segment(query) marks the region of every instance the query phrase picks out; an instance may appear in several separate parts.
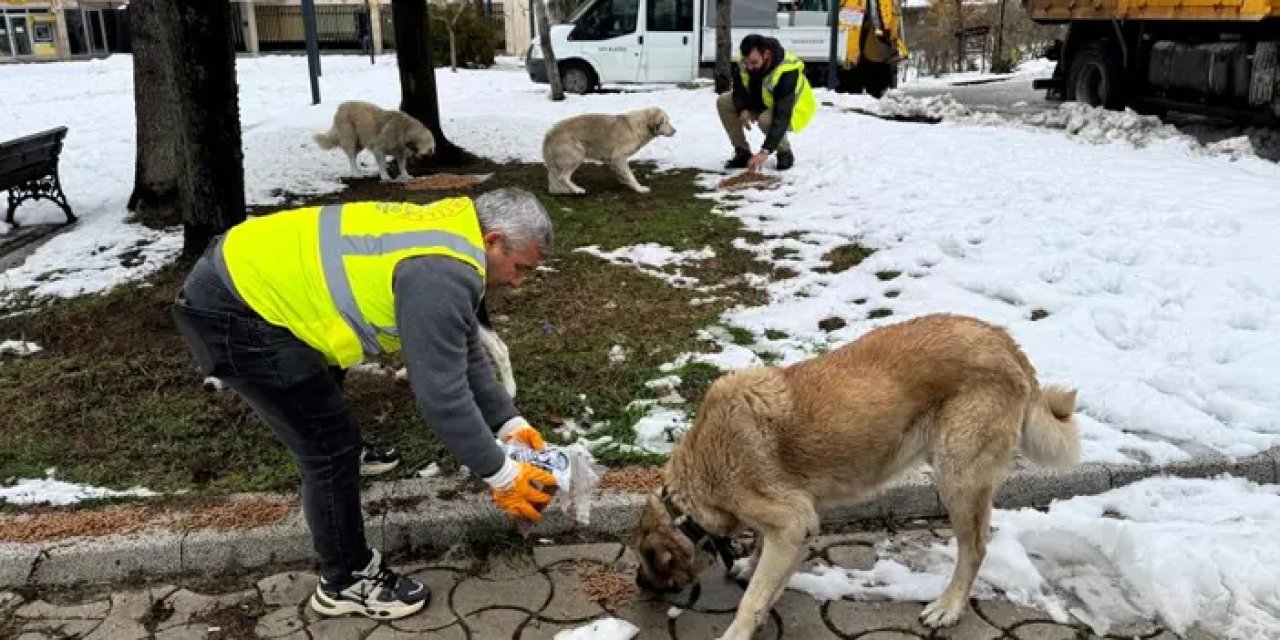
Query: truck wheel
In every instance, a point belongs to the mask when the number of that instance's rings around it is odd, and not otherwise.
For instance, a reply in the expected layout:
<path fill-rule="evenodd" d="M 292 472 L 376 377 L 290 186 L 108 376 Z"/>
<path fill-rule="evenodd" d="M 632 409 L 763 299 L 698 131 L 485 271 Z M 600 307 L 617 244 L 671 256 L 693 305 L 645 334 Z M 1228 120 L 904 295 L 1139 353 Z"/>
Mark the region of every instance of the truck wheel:
<path fill-rule="evenodd" d="M 589 93 L 595 88 L 596 84 L 594 75 L 589 67 L 577 62 L 568 62 L 560 65 L 561 81 L 563 89 L 567 92 L 581 95 Z"/>
<path fill-rule="evenodd" d="M 864 60 L 859 65 L 863 74 L 863 84 L 867 93 L 878 99 L 882 97 L 893 85 L 896 78 L 896 72 L 893 66 L 885 63 L 876 63 Z"/>
<path fill-rule="evenodd" d="M 1094 42 L 1080 49 L 1071 62 L 1065 89 L 1065 95 L 1067 99 L 1098 107 L 1110 109 L 1121 109 L 1124 105 L 1120 84 L 1121 64 L 1112 47 L 1104 42 Z"/>

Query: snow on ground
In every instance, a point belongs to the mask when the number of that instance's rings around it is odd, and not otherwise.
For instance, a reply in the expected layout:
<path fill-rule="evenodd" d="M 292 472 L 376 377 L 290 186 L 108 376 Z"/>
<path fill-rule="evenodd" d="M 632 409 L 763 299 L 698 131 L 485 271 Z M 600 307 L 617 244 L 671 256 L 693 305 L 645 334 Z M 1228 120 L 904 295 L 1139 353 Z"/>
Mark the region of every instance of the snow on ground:
<path fill-rule="evenodd" d="M 84 500 L 123 497 L 150 497 L 158 495 L 149 489 L 136 487 L 125 490 L 115 490 L 99 487 L 69 483 L 54 478 L 55 469 L 48 469 L 44 479 L 20 479 L 16 483 L 6 486 L 0 486 L 0 503 L 19 504 L 47 504 L 55 506 L 63 506 L 77 503 Z"/>
<path fill-rule="evenodd" d="M 6 356 L 10 355 L 21 356 L 26 356 L 36 354 L 43 350 L 41 346 L 35 343 L 18 340 L 5 340 L 0 343 L 0 356 Z"/>
<path fill-rule="evenodd" d="M 698 280 L 681 274 L 677 268 L 674 273 L 667 267 L 677 267 L 694 262 L 715 258 L 715 253 L 709 246 L 699 250 L 678 251 L 656 243 L 644 243 L 611 250 L 603 250 L 597 244 L 576 248 L 576 251 L 590 254 L 609 262 L 633 267 L 645 274 L 665 281 L 673 286 L 682 287 L 692 287 L 698 285 Z"/>
<path fill-rule="evenodd" d="M 1258 485 L 1243 479 L 1225 477 L 1217 479 L 1150 478 L 1097 496 L 1083 496 L 1056 502 L 1045 512 L 1029 509 L 994 512 L 995 530 L 973 594 L 982 599 L 1000 594 L 1014 602 L 1042 609 L 1061 622 L 1073 616 L 1102 634 L 1121 625 L 1156 618 L 1179 635 L 1194 627 L 1214 637 L 1248 640 L 1280 637 L 1280 596 L 1273 568 L 1280 565 L 1280 485 Z M 879 560 L 870 571 L 824 566 L 794 576 L 789 586 L 820 598 L 886 599 L 929 602 L 941 594 L 956 563 L 956 546 L 954 537 L 946 545 L 879 547 Z"/>
<path fill-rule="evenodd" d="M 947 73 L 935 76 L 920 73 L 917 67 L 909 68 L 901 87 L 921 88 L 951 86 L 970 83 L 999 81 L 1013 79 L 1051 77 L 1057 62 L 1042 58 L 1035 58 L 1021 62 L 1012 73 L 1000 74 L 980 71 Z"/>
<path fill-rule="evenodd" d="M 763 352 L 786 364 L 847 341 L 877 326 L 936 311 L 967 313 L 1007 326 L 1027 351 L 1044 381 L 1078 385 L 1085 458 L 1098 461 L 1175 460 L 1190 455 L 1177 444 L 1202 446 L 1237 457 L 1280 444 L 1280 392 L 1269 375 L 1280 355 L 1280 284 L 1271 276 L 1280 266 L 1280 220 L 1273 214 L 1280 167 L 1251 157 L 1231 158 L 1195 153 L 1185 137 L 1155 138 L 1139 148 L 1125 142 L 1099 144 L 1044 128 L 900 123 L 844 112 L 843 107 L 873 105 L 871 98 L 820 93 L 835 108 L 820 108 L 809 129 L 793 137 L 798 163 L 776 190 L 738 192 L 745 200 L 720 208 L 771 239 L 758 246 L 738 243 L 801 275 L 769 284 L 767 304 L 729 311 L 721 322 L 750 330 L 757 343 L 737 347 L 722 330 L 709 329 L 723 353 L 696 357 L 731 369 L 758 363 Z M 177 247 L 177 235 L 152 233 L 120 222 L 132 179 L 133 129 L 129 57 L 115 56 L 103 61 L 1 66 L 1 139 L 61 124 L 71 126 L 62 167 L 71 202 L 85 218 L 80 227 L 40 248 L 27 264 L 2 275 L 10 289 L 42 278 L 38 292 L 58 294 L 100 289 L 153 268 Z M 575 96 L 556 104 L 518 68 L 437 73 L 446 134 L 470 150 L 497 160 L 539 161 L 542 134 L 552 123 L 580 112 L 614 113 L 657 104 L 669 112 L 679 135 L 652 141 L 634 159 L 716 172 L 730 152 L 707 89 L 668 89 Z M 325 56 L 321 106 L 310 106 L 305 58 L 297 55 L 238 59 L 248 202 L 277 203 L 281 192 L 318 193 L 340 189 L 348 164 L 340 152 L 320 152 L 310 135 L 327 128 L 338 101 L 357 98 L 395 107 L 399 94 L 394 57 Z M 816 272 L 828 250 L 854 242 L 877 250 L 861 267 L 839 273 Z M 146 259 L 141 266 L 99 272 L 100 263 L 131 250 Z M 774 260 L 770 248 L 786 233 L 794 255 Z M 817 323 L 836 316 L 847 324 L 826 332 Z"/>

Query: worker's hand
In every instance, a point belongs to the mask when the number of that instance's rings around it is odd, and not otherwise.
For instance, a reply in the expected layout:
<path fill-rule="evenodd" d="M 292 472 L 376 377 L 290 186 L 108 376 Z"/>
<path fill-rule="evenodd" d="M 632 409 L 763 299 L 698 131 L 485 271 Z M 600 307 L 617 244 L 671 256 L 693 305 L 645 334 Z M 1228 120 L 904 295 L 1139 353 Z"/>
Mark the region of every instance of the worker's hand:
<path fill-rule="evenodd" d="M 507 459 L 502 470 L 486 480 L 492 486 L 492 498 L 495 504 L 514 518 L 523 518 L 536 522 L 542 518 L 540 510 L 550 502 L 551 496 L 545 491 L 557 485 L 553 474 L 530 464 Z"/>
<path fill-rule="evenodd" d="M 740 123 L 744 130 L 750 131 L 754 118 L 749 110 L 742 110 L 739 114 Z"/>
<path fill-rule="evenodd" d="M 498 439 L 505 444 L 516 444 L 539 451 L 545 448 L 545 441 L 537 430 L 527 423 L 523 417 L 518 416 L 508 421 L 498 431 Z"/>
<path fill-rule="evenodd" d="M 748 170 L 753 173 L 757 173 L 761 171 L 769 155 L 766 151 L 762 150 L 752 156 L 748 164 Z"/>
<path fill-rule="evenodd" d="M 545 441 L 538 431 L 531 426 L 526 425 L 515 430 L 507 437 L 503 439 L 503 443 L 514 444 L 520 444 L 534 450 L 540 451 L 545 448 Z"/>

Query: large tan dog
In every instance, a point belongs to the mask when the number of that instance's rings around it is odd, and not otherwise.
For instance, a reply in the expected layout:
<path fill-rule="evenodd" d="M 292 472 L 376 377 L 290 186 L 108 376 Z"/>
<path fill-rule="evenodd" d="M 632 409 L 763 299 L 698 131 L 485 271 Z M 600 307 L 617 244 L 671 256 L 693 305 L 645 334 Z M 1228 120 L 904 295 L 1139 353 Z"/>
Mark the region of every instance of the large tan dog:
<path fill-rule="evenodd" d="M 819 357 L 785 368 L 757 368 L 720 377 L 710 388 L 693 427 L 678 444 L 664 470 L 666 483 L 661 496 L 650 496 L 633 540 L 639 563 L 637 584 L 651 591 L 678 591 L 693 582 L 714 556 L 699 551 L 743 529 L 754 529 L 758 543 L 751 579 L 733 621 L 721 640 L 748 640 L 804 558 L 807 539 L 819 532 L 819 512 L 830 507 L 859 502 L 921 460 L 930 461 L 959 546 L 958 564 L 942 596 L 925 607 L 920 617 L 930 627 L 952 626 L 962 614 L 987 546 L 992 498 L 1004 480 L 1018 448 L 1037 463 L 1064 467 L 1078 460 L 1079 438 L 1074 418 L 1075 390 L 1039 386 L 1031 363 L 1006 331 L 973 318 L 943 314 L 923 317 L 871 331 L 855 341 Z"/>
<path fill-rule="evenodd" d="M 381 179 L 385 181 L 391 180 L 387 170 L 386 156 L 390 155 L 396 158 L 400 173 L 396 180 L 403 182 L 411 178 L 407 166 L 408 158 L 426 156 L 434 153 L 436 144 L 432 134 L 420 121 L 398 110 L 386 110 L 372 103 L 359 101 L 348 101 L 340 104 L 335 113 L 332 126 L 328 132 L 314 135 L 314 139 L 323 151 L 339 146 L 348 156 L 352 174 L 358 177 L 360 173 L 357 161 L 358 154 L 363 150 L 368 149 L 375 158 Z"/>
<path fill-rule="evenodd" d="M 594 114 L 581 114 L 558 122 L 546 133 L 543 143 L 543 158 L 547 171 L 549 192 L 553 194 L 582 194 L 586 191 L 572 182 L 572 175 L 586 159 L 609 164 L 620 182 L 639 193 L 649 193 L 649 188 L 638 183 L 628 164 L 628 159 L 658 135 L 671 137 L 676 133 L 667 114 L 660 108 L 650 107 L 618 115 Z"/>

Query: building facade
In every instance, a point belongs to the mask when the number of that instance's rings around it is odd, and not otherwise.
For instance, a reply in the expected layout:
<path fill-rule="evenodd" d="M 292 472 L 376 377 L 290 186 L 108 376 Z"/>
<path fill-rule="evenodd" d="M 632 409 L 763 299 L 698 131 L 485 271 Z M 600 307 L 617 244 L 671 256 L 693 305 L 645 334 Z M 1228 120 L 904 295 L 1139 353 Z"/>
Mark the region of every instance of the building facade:
<path fill-rule="evenodd" d="M 125 2 L 118 0 L 0 0 L 0 62 L 13 62 L 83 58 L 106 55 L 118 48 L 120 41 L 127 41 L 127 19 L 124 15 Z"/>

